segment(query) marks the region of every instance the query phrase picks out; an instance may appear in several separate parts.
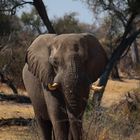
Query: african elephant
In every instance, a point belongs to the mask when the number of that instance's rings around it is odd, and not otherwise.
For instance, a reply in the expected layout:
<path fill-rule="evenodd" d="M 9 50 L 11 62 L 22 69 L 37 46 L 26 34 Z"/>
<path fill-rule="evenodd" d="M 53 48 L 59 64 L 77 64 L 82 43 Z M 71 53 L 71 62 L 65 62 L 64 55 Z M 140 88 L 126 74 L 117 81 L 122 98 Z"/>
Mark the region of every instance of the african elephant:
<path fill-rule="evenodd" d="M 86 33 L 82 33 L 80 34 L 64 34 L 60 35 L 50 34 L 41 35 L 35 39 L 27 51 L 26 59 L 26 63 L 23 70 L 23 80 L 28 93 L 32 102 L 36 118 L 40 127 L 42 133 L 45 140 L 52 140 L 52 129 L 54 133 L 55 140 L 82 140 L 82 118 L 87 102 L 89 94 L 90 86 L 102 73 L 106 65 L 107 61 L 106 53 L 99 42 L 92 34 Z"/>

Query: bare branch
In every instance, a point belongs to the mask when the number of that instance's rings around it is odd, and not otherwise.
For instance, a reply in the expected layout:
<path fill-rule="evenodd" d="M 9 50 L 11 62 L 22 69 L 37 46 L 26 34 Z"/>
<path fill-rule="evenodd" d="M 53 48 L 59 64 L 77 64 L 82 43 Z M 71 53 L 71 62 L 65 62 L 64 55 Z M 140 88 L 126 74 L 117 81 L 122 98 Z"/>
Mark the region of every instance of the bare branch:
<path fill-rule="evenodd" d="M 30 4 L 33 5 L 33 2 L 25 2 L 25 1 L 22 3 L 20 3 L 13 6 L 11 10 L 13 10 L 20 6 L 22 6 L 26 4 Z"/>
<path fill-rule="evenodd" d="M 122 22 L 123 26 L 125 26 L 127 21 L 126 17 L 122 14 L 122 11 L 121 13 L 119 8 L 118 10 L 114 5 L 111 5 L 110 8 L 110 10 L 113 10 L 116 14 L 116 15 L 120 20 Z"/>
<path fill-rule="evenodd" d="M 16 8 L 22 6 L 26 4 L 30 4 L 33 5 L 33 2 L 29 1 L 22 1 L 22 3 L 19 3 L 13 6 L 12 8 L 8 9 L 0 9 L 0 12 L 11 12 L 11 15 L 14 15 L 16 11 Z"/>

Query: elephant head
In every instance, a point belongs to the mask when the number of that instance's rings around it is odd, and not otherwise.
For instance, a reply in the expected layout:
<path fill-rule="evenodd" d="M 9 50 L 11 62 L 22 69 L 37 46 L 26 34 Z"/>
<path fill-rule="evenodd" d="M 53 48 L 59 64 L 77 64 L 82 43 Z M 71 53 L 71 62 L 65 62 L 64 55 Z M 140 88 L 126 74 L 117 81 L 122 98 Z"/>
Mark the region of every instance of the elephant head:
<path fill-rule="evenodd" d="M 92 35 L 87 33 L 82 33 L 84 34 L 63 34 L 55 37 L 52 44 L 50 58 L 50 62 L 54 68 L 55 74 L 54 80 L 52 86 L 54 89 L 58 87 L 61 87 L 61 89 L 65 97 L 67 105 L 68 105 L 70 111 L 76 116 L 80 114 L 81 113 L 82 114 L 79 109 L 80 106 L 83 106 L 83 103 L 87 100 L 84 100 L 88 98 L 88 94 L 89 86 L 91 83 L 96 81 L 103 71 L 105 67 L 107 60 L 106 54 L 97 39 Z"/>
<path fill-rule="evenodd" d="M 52 90 L 59 90 L 64 98 L 68 115 L 69 120 L 70 118 L 70 127 L 74 130 L 70 133 L 72 133 L 73 139 L 78 140 L 81 133 L 80 127 L 81 123 L 82 116 L 88 99 L 89 91 L 90 84 L 97 80 L 97 79 L 101 74 L 106 66 L 107 60 L 106 54 L 102 47 L 96 38 L 91 34 L 85 33 L 80 34 L 73 34 L 51 35 L 42 35 L 36 39 L 27 51 L 27 58 L 28 68 L 30 72 L 31 72 L 43 83 L 44 87 L 48 87 L 46 90 L 54 91 Z"/>

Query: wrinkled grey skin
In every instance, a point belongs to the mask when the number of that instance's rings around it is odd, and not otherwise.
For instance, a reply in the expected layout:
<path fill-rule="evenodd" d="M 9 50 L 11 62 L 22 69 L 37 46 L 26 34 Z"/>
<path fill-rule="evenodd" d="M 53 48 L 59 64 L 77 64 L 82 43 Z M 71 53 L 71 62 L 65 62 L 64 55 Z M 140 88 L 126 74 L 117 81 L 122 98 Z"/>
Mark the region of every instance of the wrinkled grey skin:
<path fill-rule="evenodd" d="M 93 35 L 86 33 L 80 34 L 71 34 L 53 35 L 55 34 L 40 35 L 31 45 L 27 51 L 27 61 L 24 67 L 23 72 L 23 78 L 25 86 L 30 97 L 32 102 L 36 118 L 40 127 L 44 140 L 52 140 L 52 129 L 54 133 L 55 140 L 82 140 L 82 117 L 86 106 L 89 93 L 89 87 L 92 82 L 96 81 L 103 71 L 107 62 L 106 54 L 97 39 Z M 55 82 L 60 84 L 58 89 L 54 91 L 50 91 L 47 87 L 48 83 L 53 83 Z"/>

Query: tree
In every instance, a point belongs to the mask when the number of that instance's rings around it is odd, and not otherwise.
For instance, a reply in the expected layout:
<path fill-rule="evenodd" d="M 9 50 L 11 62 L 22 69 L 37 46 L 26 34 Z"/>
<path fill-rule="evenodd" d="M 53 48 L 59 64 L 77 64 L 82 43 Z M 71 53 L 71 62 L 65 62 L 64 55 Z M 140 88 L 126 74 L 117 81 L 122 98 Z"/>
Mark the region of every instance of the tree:
<path fill-rule="evenodd" d="M 46 9 L 42 0 L 33 0 L 33 4 L 38 12 L 43 21 L 45 25 L 48 30 L 49 33 L 56 33 L 49 19 Z"/>
<path fill-rule="evenodd" d="M 96 1 L 90 0 L 86 0 L 86 1 L 90 8 L 96 16 L 97 17 L 102 14 L 103 15 L 105 15 L 105 18 L 108 17 L 113 19 L 111 24 L 112 28 L 111 27 L 112 33 L 115 30 L 120 32 L 117 38 L 118 38 L 119 41 L 120 35 L 122 35 L 124 31 L 128 21 L 129 17 L 131 13 L 139 13 L 140 11 L 140 7 L 139 9 L 140 4 L 138 0 L 122 0 L 124 1 L 116 0 L 94 0 Z M 137 43 L 134 44 L 136 45 L 131 45 L 132 60 L 134 60 L 136 64 L 139 63 L 139 56 L 137 47 Z M 131 27 L 132 32 L 136 30 L 134 29 L 138 27 L 138 22 L 140 21 L 140 17 L 138 16 L 137 16 L 132 26 Z M 136 42 L 136 41 L 137 40 L 133 41 Z"/>
<path fill-rule="evenodd" d="M 13 12 L 13 7 L 17 4 L 18 4 L 16 0 L 11 1 L 3 0 L 4 1 L 0 1 L 0 25 L 0 61 L 0 82 L 5 83 L 14 91 L 12 92 L 17 94 L 18 92 L 16 87 L 20 84 L 22 83 L 21 80 L 21 73 L 24 62 L 24 53 L 23 53 L 26 48 L 28 43 L 25 41 L 27 40 L 31 39 L 30 38 L 26 32 L 26 38 L 27 36 L 29 37 L 25 39 L 24 34 L 24 30 L 22 30 L 22 25 L 20 20 L 15 14 L 15 12 Z"/>
<path fill-rule="evenodd" d="M 34 6 L 36 9 L 43 22 L 47 29 L 49 33 L 55 33 L 55 30 L 54 30 L 52 25 L 49 19 L 45 6 L 42 0 L 35 0 L 31 1 L 21 0 L 13 0 L 11 1 L 5 0 L 1 1 L 0 2 L 0 8 L 1 6 L 0 11 L 3 12 L 10 13 L 12 15 L 16 14 L 17 8 L 23 7 L 25 4 L 29 4 Z"/>
<path fill-rule="evenodd" d="M 13 45 L 14 33 L 15 35 L 20 28 L 21 27 L 18 19 L 15 15 L 11 15 L 11 13 L 7 10 L 12 6 L 13 2 L 14 1 L 1 1 L 0 4 L 0 32 L 1 30 L 0 35 L 0 52 L 1 56 L 0 57 L 1 57 L 0 68 L 0 82 L 6 83 L 13 91 L 13 92 L 17 94 L 18 93 L 15 85 L 12 80 L 7 77 L 6 74 L 7 69 L 11 61 L 7 61 L 3 56 L 2 53 L 3 55 L 4 50 L 6 50 L 12 43 Z M 12 58 L 12 55 L 11 52 L 7 58 Z M 2 63 L 5 62 L 7 63 Z M 8 3 L 5 3 L 6 2 Z"/>
<path fill-rule="evenodd" d="M 30 13 L 24 12 L 23 12 L 21 16 L 21 20 L 24 24 L 24 30 L 28 32 L 32 32 L 34 34 L 40 34 L 45 32 L 48 30 L 45 30 L 45 27 L 40 17 L 37 13 L 36 9 L 34 8 L 33 7 Z"/>
<path fill-rule="evenodd" d="M 17 26 L 13 26 L 13 22 L 15 24 L 17 20 L 14 21 L 10 20 L 14 17 L 16 18 L 17 17 L 12 15 L 15 15 L 17 11 L 17 8 L 23 7 L 25 4 L 29 4 L 34 5 L 34 6 L 37 10 L 45 25 L 48 29 L 48 32 L 51 33 L 55 33 L 55 31 L 54 31 L 50 21 L 49 20 L 44 4 L 42 0 L 25 1 L 23 0 L 13 0 L 11 1 L 7 0 L 3 0 L 1 1 L 0 2 L 0 19 L 1 17 L 0 26 L 1 33 L 0 44 L 0 51 L 4 52 L 2 51 L 6 48 L 12 49 L 10 48 L 14 45 L 11 45 L 16 42 L 18 37 L 18 32 L 16 32 L 15 27 L 19 27 Z M 5 82 L 6 83 L 13 89 L 14 93 L 17 93 L 16 88 L 13 83 L 13 80 L 12 80 L 6 76 L 8 74 L 5 74 L 11 66 L 9 64 L 13 64 L 12 63 L 8 63 L 8 64 L 4 63 L 1 63 L 0 78 L 1 82 Z M 37 18 L 36 21 L 34 19 L 34 28 L 36 24 L 39 24 L 39 18 Z M 16 34 L 17 34 L 16 38 L 10 45 L 11 39 L 12 41 L 14 37 L 13 33 Z M 13 62 L 13 61 L 15 57 L 11 56 L 10 58 L 13 58 L 8 62 Z M 35 28 L 38 29 L 38 33 L 40 31 L 38 27 Z M 12 72 L 12 69 L 9 71 Z M 17 70 L 17 68 L 15 67 L 16 69 L 14 70 Z M 17 72 L 20 73 L 21 71 Z M 17 56 L 20 57 L 22 56 Z M 20 58 L 19 60 L 21 60 Z M 13 66 L 15 65 L 11 65 Z M 16 45 L 17 47 L 17 44 Z M 13 53 L 12 54 L 13 56 Z M 3 58 L 4 60 L 4 57 Z"/>
<path fill-rule="evenodd" d="M 94 27 L 88 24 L 82 23 L 80 23 L 78 19 L 76 17 L 77 13 L 71 12 L 73 13 L 66 14 L 62 17 L 58 18 L 54 17 L 56 18 L 52 21 L 53 25 L 54 28 L 57 33 L 57 34 L 68 33 L 75 33 L 86 32 L 90 31 L 91 32 L 94 30 L 92 29 L 96 27 L 94 25 Z"/>
<path fill-rule="evenodd" d="M 100 78 L 98 85 L 98 86 L 102 86 L 105 88 L 106 85 L 111 71 L 113 67 L 121 57 L 123 53 L 127 50 L 136 39 L 140 33 L 140 28 L 138 27 L 137 26 L 135 30 L 133 30 L 133 25 L 136 25 L 136 21 L 140 20 L 139 19 L 140 13 L 140 1 L 138 0 L 123 0 L 125 1 L 117 0 L 95 0 L 97 1 L 89 0 L 85 1 L 88 3 L 90 7 L 94 7 L 92 9 L 96 12 L 94 13 L 98 13 L 99 10 L 106 11 L 107 16 L 108 15 L 111 15 L 115 17 L 120 20 L 123 28 L 121 34 L 117 40 L 118 41 L 114 43 L 115 49 L 113 52 L 111 56 L 104 72 Z M 99 106 L 103 95 L 104 89 L 102 91 L 98 91 L 94 94 L 93 99 L 95 107 L 97 107 Z"/>
<path fill-rule="evenodd" d="M 121 35 L 122 33 L 121 24 L 119 20 L 113 16 L 109 15 L 106 17 L 104 17 L 103 22 L 98 28 L 96 32 L 96 36 L 100 39 L 107 53 L 108 58 L 110 58 L 111 54 L 114 50 L 116 45 L 117 42 L 118 44 L 118 39 Z M 115 64 L 113 68 L 111 74 L 111 78 L 114 79 L 120 80 L 120 78 L 118 70 L 118 63 Z"/>
<path fill-rule="evenodd" d="M 1 17 L 0 24 L 0 31 L 1 29 L 0 36 L 0 53 L 3 53 L 4 51 L 9 49 L 11 53 L 10 52 L 10 57 L 6 57 L 2 55 L 1 56 L 3 61 L 0 64 L 0 80 L 8 85 L 12 88 L 14 93 L 17 93 L 15 82 L 21 83 L 21 79 L 17 78 L 19 73 L 21 76 L 21 68 L 23 67 L 22 65 L 24 62 L 23 56 L 21 52 L 22 48 L 23 47 L 17 48 L 16 47 L 19 45 L 20 47 L 23 42 L 24 46 L 28 46 L 27 44 L 31 41 L 28 41 L 32 38 L 33 34 L 31 36 L 31 32 L 27 32 L 29 33 L 25 35 L 28 36 L 27 41 L 27 43 L 25 40 L 21 40 L 25 38 L 21 38 L 24 36 L 24 30 L 21 31 L 23 31 L 21 35 L 21 32 L 18 30 L 22 29 L 20 24 L 18 24 L 22 22 L 15 16 L 17 9 L 22 7 L 26 4 L 29 4 L 34 6 L 40 15 L 38 16 L 33 17 L 33 19 L 29 18 L 30 17 L 25 14 L 24 17 L 24 23 L 25 21 L 27 25 L 28 21 L 32 23 L 33 30 L 37 30 L 40 34 L 41 33 L 41 29 L 38 26 L 42 24 L 42 23 L 39 18 L 39 16 L 41 17 L 49 33 L 55 33 L 52 26 L 50 21 L 49 20 L 44 4 L 42 0 L 25 1 L 23 0 L 10 0 L 12 1 L 6 0 L 4 0 L 0 1 L 0 19 Z M 14 72 L 16 72 L 14 74 L 15 78 L 13 79 L 13 76 L 10 75 Z M 16 48 L 17 50 L 18 51 L 14 52 L 15 49 L 12 48 L 12 47 Z M 29 23 L 28 26 L 29 28 Z M 16 78 L 16 81 L 13 80 L 15 80 Z"/>

